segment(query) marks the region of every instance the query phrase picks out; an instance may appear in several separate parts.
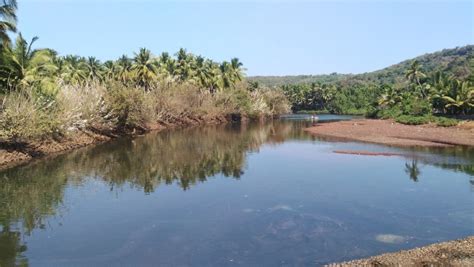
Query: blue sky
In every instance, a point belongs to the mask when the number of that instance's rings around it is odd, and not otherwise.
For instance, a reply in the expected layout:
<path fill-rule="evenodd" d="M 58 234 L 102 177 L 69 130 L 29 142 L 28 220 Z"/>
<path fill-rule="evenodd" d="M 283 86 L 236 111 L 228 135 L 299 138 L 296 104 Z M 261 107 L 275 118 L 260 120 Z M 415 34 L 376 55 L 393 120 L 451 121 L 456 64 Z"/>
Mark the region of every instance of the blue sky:
<path fill-rule="evenodd" d="M 221 61 L 236 56 L 244 63 L 248 75 L 280 75 L 338 73 L 358 73 L 376 70 L 425 53 L 474 43 L 474 0 L 458 1 L 454 0 L 438 1 L 421 0 L 417 1 L 403 0 L 379 1 L 372 0 L 358 1 L 281 1 L 259 0 L 254 1 L 212 0 L 205 1 L 87 0 L 19 0 L 19 29 L 26 38 L 40 36 L 37 46 L 54 48 L 61 54 L 76 54 L 84 56 L 95 56 L 101 60 L 114 59 L 123 54 L 131 55 L 141 47 L 147 47 L 157 54 L 166 51 L 174 53 L 182 46 L 191 52 Z"/>

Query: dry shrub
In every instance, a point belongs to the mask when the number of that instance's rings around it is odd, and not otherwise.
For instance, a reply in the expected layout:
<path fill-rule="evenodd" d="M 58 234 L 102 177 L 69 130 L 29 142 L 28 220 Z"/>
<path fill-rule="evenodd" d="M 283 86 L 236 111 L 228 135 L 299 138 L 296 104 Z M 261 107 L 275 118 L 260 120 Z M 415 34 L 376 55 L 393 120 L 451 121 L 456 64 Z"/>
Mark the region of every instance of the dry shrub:
<path fill-rule="evenodd" d="M 274 89 L 258 89 L 252 92 L 248 91 L 245 87 L 238 87 L 232 90 L 228 90 L 218 93 L 216 98 L 216 102 L 224 107 L 224 112 L 229 113 L 237 113 L 255 118 L 273 116 L 288 113 L 290 109 L 290 105 L 285 95 L 280 90 Z"/>
<path fill-rule="evenodd" d="M 291 111 L 291 107 L 290 103 L 285 95 L 282 90 L 278 89 L 263 89 L 263 98 L 269 110 L 269 115 L 274 116 L 288 113 Z"/>
<path fill-rule="evenodd" d="M 116 123 L 116 127 L 120 130 L 126 129 L 145 128 L 147 123 L 152 117 L 150 113 L 150 109 L 145 100 L 148 97 L 147 92 L 140 88 L 128 88 L 120 83 L 112 83 L 108 85 L 107 92 L 105 96 L 105 103 L 107 107 L 107 115 Z"/>
<path fill-rule="evenodd" d="M 201 122 L 214 120 L 229 114 L 240 114 L 245 116 L 254 117 L 272 116 L 288 112 L 289 108 L 288 101 L 282 92 L 277 90 L 260 89 L 250 92 L 243 84 L 239 84 L 236 88 L 224 90 L 211 94 L 208 89 L 203 89 L 191 83 L 164 82 L 147 91 L 142 88 L 131 88 L 118 82 L 110 82 L 106 84 L 94 83 L 83 85 L 69 85 L 59 84 L 59 91 L 55 96 L 21 92 L 12 92 L 5 95 L 1 106 L 0 121 L 0 138 L 4 140 L 20 141 L 53 136 L 79 130 L 94 129 L 105 131 L 118 130 L 145 129 L 149 122 L 159 122 L 185 124 L 195 121 Z"/>
<path fill-rule="evenodd" d="M 174 84 L 171 86 L 160 86 L 150 91 L 147 95 L 147 102 L 149 107 L 153 110 L 154 120 L 170 123 L 178 122 L 184 120 L 190 119 L 195 120 L 205 120 L 214 118 L 222 114 L 221 109 L 215 102 L 215 97 L 210 94 L 207 90 L 203 90 L 194 85 L 187 83 L 181 84 Z"/>
<path fill-rule="evenodd" d="M 107 93 L 107 89 L 98 83 L 93 83 L 82 86 L 74 85 L 62 85 L 57 97 L 58 102 L 62 108 L 62 115 L 65 121 L 65 128 L 70 131 L 94 128 L 113 128 L 116 122 L 107 107 L 105 100 Z"/>
<path fill-rule="evenodd" d="M 61 134 L 63 129 L 61 125 L 65 124 L 61 118 L 59 109 L 57 103 L 54 99 L 45 98 L 34 96 L 32 92 L 26 90 L 21 92 L 15 91 L 4 96 L 0 109 L 0 139 L 11 142 L 22 142 L 33 139 L 40 139 Z"/>

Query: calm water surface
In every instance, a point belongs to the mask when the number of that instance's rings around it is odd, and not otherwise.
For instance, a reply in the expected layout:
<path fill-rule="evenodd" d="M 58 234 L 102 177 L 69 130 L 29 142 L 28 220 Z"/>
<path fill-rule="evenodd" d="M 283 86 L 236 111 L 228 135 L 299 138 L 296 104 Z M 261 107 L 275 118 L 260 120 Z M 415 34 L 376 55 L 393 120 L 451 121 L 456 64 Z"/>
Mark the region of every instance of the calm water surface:
<path fill-rule="evenodd" d="M 99 266 L 120 264 L 124 266 L 278 266 L 315 265 L 363 257 L 463 237 L 474 234 L 474 151 L 464 148 L 429 150 L 401 149 L 369 144 L 315 139 L 301 130 L 311 122 L 294 117 L 260 125 L 223 125 L 155 133 L 133 139 L 126 138 L 0 172 L 0 266 L 20 265 L 43 266 Z M 357 150 L 401 153 L 395 157 L 347 155 L 334 153 L 335 150 Z M 321 115 L 322 120 L 342 119 L 338 117 Z"/>

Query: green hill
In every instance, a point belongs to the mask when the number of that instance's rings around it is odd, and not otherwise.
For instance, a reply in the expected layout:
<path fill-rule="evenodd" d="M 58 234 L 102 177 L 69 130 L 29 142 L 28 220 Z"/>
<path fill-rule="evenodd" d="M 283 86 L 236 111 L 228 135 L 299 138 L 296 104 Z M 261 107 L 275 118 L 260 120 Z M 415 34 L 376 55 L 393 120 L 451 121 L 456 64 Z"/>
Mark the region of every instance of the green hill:
<path fill-rule="evenodd" d="M 259 83 L 270 87 L 288 84 L 299 84 L 322 83 L 331 84 L 335 83 L 348 85 L 349 84 L 370 83 L 379 84 L 383 83 L 388 84 L 399 84 L 406 80 L 404 76 L 406 70 L 413 60 L 418 60 L 422 65 L 423 70 L 426 74 L 438 70 L 462 80 L 467 78 L 473 71 L 473 67 L 472 63 L 474 56 L 474 44 L 461 47 L 457 47 L 452 49 L 446 49 L 437 52 L 425 54 L 399 63 L 377 71 L 359 74 L 340 74 L 336 73 L 321 75 L 274 76 L 255 76 L 246 78 L 250 81 Z"/>

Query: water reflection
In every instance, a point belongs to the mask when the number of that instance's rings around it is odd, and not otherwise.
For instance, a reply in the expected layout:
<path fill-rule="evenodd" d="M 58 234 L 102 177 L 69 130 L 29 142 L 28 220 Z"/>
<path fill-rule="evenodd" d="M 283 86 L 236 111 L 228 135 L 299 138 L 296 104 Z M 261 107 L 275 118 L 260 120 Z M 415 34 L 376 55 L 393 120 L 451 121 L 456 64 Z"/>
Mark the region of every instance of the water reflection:
<path fill-rule="evenodd" d="M 63 203 L 67 188 L 74 188 L 93 180 L 106 182 L 110 191 L 118 191 L 131 187 L 151 195 L 161 185 L 175 184 L 185 191 L 191 189 L 194 185 L 204 182 L 211 177 L 222 176 L 238 180 L 245 174 L 248 155 L 259 151 L 263 145 L 277 145 L 289 140 L 319 140 L 308 135 L 301 130 L 309 122 L 293 120 L 295 121 L 278 121 L 262 124 L 212 126 L 199 128 L 155 133 L 132 139 L 126 138 L 94 147 L 78 150 L 71 153 L 13 168 L 0 173 L 0 266 L 27 265 L 28 261 L 24 255 L 28 245 L 23 241 L 23 236 L 27 236 L 35 229 L 42 229 L 50 227 L 46 222 L 48 218 L 61 216 L 69 207 Z M 282 205 L 269 210 L 269 220 L 273 221 L 254 238 L 263 245 L 273 242 L 283 242 L 288 237 L 295 242 L 311 242 L 316 247 L 323 238 L 328 243 L 335 242 L 325 238 L 325 234 L 346 231 L 341 222 L 326 216 L 312 213 L 296 213 L 285 219 L 276 214 L 295 211 L 289 206 Z M 408 160 L 404 166 L 400 166 L 413 181 L 417 182 L 421 174 L 418 162 L 442 168 L 474 175 L 473 155 L 472 150 L 461 148 L 444 150 L 403 150 Z M 351 143 L 342 143 L 337 146 L 369 146 Z M 382 146 L 373 146 L 373 149 L 388 149 Z M 253 209 L 247 208 L 248 214 L 253 214 Z M 321 250 L 330 249 L 321 244 Z"/>
<path fill-rule="evenodd" d="M 418 177 L 421 173 L 421 172 L 418 166 L 418 161 L 415 159 L 410 162 L 409 164 L 408 161 L 405 165 L 405 171 L 409 176 L 412 181 L 417 182 L 418 182 Z"/>
<path fill-rule="evenodd" d="M 99 179 L 108 182 L 111 191 L 126 184 L 141 189 L 146 193 L 151 193 L 161 184 L 170 184 L 175 183 L 185 190 L 198 183 L 218 174 L 238 179 L 244 172 L 246 153 L 257 152 L 262 144 L 278 144 L 290 137 L 298 138 L 304 135 L 295 124 L 283 123 L 273 123 L 258 125 L 237 125 L 215 126 L 151 134 L 133 139 L 124 139 L 90 148 L 83 149 L 67 154 L 6 170 L 0 173 L 0 204 L 0 224 L 5 229 L 13 222 L 20 222 L 28 232 L 38 227 L 44 227 L 43 218 L 55 214 L 62 202 L 65 186 L 69 183 L 79 185 L 89 178 Z"/>
<path fill-rule="evenodd" d="M 0 232 L 0 266 L 28 266 L 28 260 L 21 254 L 27 250 L 27 246 L 21 241 L 21 233 L 18 231 L 13 231 L 8 228 L 10 227 L 4 227 Z"/>

